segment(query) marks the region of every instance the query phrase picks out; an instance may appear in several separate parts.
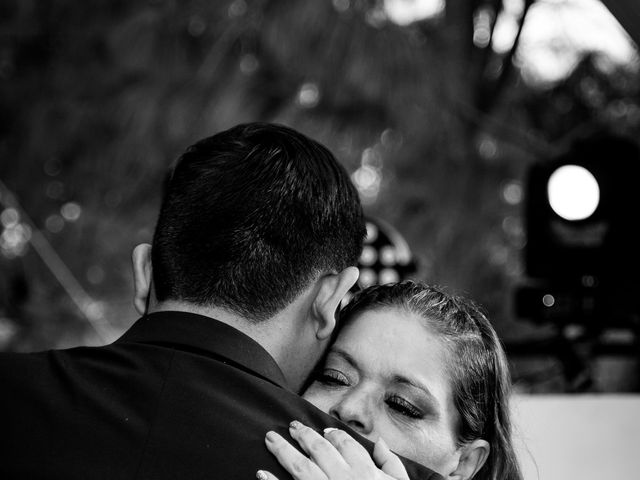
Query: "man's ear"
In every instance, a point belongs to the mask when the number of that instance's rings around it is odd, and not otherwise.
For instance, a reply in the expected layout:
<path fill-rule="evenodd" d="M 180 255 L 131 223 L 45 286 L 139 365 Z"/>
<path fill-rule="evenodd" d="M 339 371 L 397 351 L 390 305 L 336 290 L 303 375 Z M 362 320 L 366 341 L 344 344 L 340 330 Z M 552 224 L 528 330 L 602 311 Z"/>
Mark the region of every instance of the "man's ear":
<path fill-rule="evenodd" d="M 132 262 L 134 286 L 134 304 L 137 311 L 140 315 L 144 315 L 146 312 L 147 303 L 151 288 L 152 271 L 151 256 L 151 245 L 147 243 L 136 245 L 132 253 Z"/>
<path fill-rule="evenodd" d="M 480 470 L 485 463 L 489 455 L 490 449 L 490 444 L 485 440 L 481 439 L 477 439 L 464 445 L 456 468 L 448 477 L 448 479 L 455 480 L 469 480 Z"/>
<path fill-rule="evenodd" d="M 335 314 L 342 300 L 357 280 L 359 276 L 359 270 L 355 267 L 349 267 L 336 274 L 329 274 L 324 276 L 319 280 L 320 286 L 313 303 L 312 312 L 314 316 L 316 332 L 316 337 L 320 340 L 325 340 L 330 337 L 336 325 L 336 319 Z"/>

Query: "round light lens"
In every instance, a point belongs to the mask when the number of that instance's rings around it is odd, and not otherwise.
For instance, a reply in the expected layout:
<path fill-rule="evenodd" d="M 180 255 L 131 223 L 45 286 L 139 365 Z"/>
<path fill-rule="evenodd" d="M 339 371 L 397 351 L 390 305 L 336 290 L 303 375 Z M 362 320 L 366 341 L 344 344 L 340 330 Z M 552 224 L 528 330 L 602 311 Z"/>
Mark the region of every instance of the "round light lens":
<path fill-rule="evenodd" d="M 593 174 L 583 167 L 576 165 L 565 165 L 553 172 L 549 179 L 547 192 L 550 205 L 555 213 L 566 220 L 574 221 L 586 219 L 594 213 L 600 201 L 600 189 L 598 183 Z"/>

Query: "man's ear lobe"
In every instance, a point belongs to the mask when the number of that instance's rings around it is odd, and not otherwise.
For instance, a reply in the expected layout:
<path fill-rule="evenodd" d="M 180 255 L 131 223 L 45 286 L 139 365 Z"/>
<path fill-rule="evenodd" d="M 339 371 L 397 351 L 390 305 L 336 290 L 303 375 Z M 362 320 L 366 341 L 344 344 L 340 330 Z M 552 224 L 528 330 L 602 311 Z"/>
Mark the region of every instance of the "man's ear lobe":
<path fill-rule="evenodd" d="M 316 337 L 320 340 L 327 340 L 331 335 L 336 325 L 336 319 L 335 314 L 342 300 L 357 280 L 359 276 L 359 270 L 355 267 L 348 267 L 339 273 L 326 275 L 320 279 L 321 284 L 319 290 L 313 303 L 313 314 L 316 322 Z"/>
<path fill-rule="evenodd" d="M 490 444 L 485 440 L 481 439 L 477 439 L 464 445 L 459 460 L 458 465 L 454 471 L 448 476 L 449 479 L 454 480 L 468 480 L 474 477 L 486 462 L 490 452 Z"/>
<path fill-rule="evenodd" d="M 144 315 L 146 309 L 148 296 L 150 295 L 152 274 L 151 253 L 151 244 L 143 243 L 135 247 L 132 253 L 132 262 L 134 286 L 134 304 L 137 311 L 140 315 Z"/>

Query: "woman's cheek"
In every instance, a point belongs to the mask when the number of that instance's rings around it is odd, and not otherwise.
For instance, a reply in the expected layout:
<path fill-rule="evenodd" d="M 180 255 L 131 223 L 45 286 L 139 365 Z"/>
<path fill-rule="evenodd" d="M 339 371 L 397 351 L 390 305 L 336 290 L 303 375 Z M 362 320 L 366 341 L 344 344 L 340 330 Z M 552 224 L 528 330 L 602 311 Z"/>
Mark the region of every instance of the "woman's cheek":
<path fill-rule="evenodd" d="M 456 451 L 455 446 L 448 435 L 441 435 L 437 428 L 424 425 L 399 426 L 390 418 L 386 424 L 380 424 L 377 429 L 379 434 L 394 452 L 428 467 L 443 475 L 450 473 L 449 468 Z"/>
<path fill-rule="evenodd" d="M 436 428 L 424 428 L 414 443 L 420 450 L 416 452 L 417 458 L 422 458 L 419 462 L 432 468 L 442 475 L 446 476 L 452 471 L 451 466 L 453 461 L 456 456 L 456 446 L 448 434 L 440 431 Z"/>
<path fill-rule="evenodd" d="M 303 398 L 322 411 L 328 413 L 333 404 L 333 395 L 325 389 L 320 388 L 314 384 L 312 384 L 303 395 Z"/>
<path fill-rule="evenodd" d="M 419 430 L 415 430 L 405 423 L 395 418 L 387 412 L 382 412 L 375 421 L 375 436 L 383 438 L 391 450 L 407 458 L 417 461 L 420 456 L 419 454 L 422 450 L 422 439 L 420 439 L 421 433 Z"/>

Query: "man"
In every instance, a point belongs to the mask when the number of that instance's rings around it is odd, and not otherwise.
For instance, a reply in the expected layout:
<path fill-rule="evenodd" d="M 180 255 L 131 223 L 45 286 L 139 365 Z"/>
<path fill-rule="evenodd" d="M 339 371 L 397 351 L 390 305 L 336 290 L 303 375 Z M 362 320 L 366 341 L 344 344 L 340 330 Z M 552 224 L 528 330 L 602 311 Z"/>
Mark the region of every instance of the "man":
<path fill-rule="evenodd" d="M 113 345 L 29 354 L 3 354 L 0 358 L 2 444 L 0 448 L 0 478 L 129 479 L 251 479 L 259 468 L 268 469 L 283 479 L 289 478 L 264 447 L 264 434 L 273 428 L 282 432 L 294 418 L 317 428 L 339 424 L 296 396 L 336 327 L 335 311 L 359 275 L 356 264 L 366 230 L 357 194 L 346 173 L 327 149 L 288 127 L 257 123 L 240 125 L 196 143 L 181 156 L 168 179 L 152 245 L 139 245 L 133 250 L 134 304 L 142 317 Z"/>

